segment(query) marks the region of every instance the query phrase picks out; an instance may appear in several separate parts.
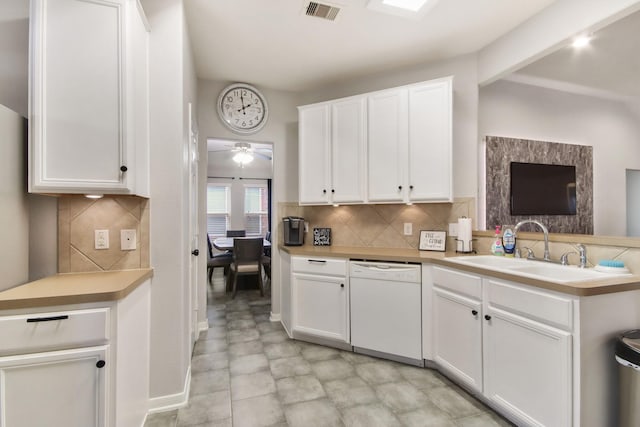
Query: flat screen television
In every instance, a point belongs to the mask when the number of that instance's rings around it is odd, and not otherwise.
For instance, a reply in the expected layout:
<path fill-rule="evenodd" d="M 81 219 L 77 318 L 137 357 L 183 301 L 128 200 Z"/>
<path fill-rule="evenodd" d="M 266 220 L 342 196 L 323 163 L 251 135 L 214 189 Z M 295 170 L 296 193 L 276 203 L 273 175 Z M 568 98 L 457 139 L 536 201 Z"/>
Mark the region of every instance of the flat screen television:
<path fill-rule="evenodd" d="M 575 166 L 528 163 L 510 162 L 510 195 L 511 215 L 576 215 L 576 171 Z"/>

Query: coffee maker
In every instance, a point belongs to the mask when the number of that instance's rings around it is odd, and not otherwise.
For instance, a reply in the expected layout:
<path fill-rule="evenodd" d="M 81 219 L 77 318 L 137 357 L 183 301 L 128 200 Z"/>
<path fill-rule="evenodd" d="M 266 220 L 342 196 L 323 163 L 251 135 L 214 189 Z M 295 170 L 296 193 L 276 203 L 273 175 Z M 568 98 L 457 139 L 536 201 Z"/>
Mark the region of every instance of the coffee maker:
<path fill-rule="evenodd" d="M 284 243 L 285 246 L 300 246 L 304 244 L 304 218 L 291 216 L 283 217 Z"/>

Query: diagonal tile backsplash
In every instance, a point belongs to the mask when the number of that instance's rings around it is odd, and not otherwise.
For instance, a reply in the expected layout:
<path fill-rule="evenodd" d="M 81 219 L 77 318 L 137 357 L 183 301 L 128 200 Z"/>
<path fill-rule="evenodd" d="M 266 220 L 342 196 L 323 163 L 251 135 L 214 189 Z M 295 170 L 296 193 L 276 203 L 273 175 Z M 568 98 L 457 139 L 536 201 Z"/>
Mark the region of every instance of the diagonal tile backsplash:
<path fill-rule="evenodd" d="M 75 195 L 60 197 L 58 205 L 58 271 L 62 273 L 145 268 L 149 266 L 149 211 L 147 199 L 133 196 L 106 196 L 101 199 L 94 200 Z M 120 231 L 124 229 L 136 229 L 137 244 L 135 250 L 120 250 Z M 94 230 L 109 230 L 109 248 L 96 250 L 94 242 Z"/>
<path fill-rule="evenodd" d="M 305 245 L 312 245 L 311 233 L 314 227 L 331 227 L 331 241 L 333 246 L 400 248 L 418 248 L 420 230 L 435 230 L 448 231 L 448 224 L 457 222 L 458 218 L 463 216 L 475 218 L 475 198 L 460 198 L 451 203 L 407 204 L 379 204 L 331 206 L 299 206 L 294 203 L 282 203 L 278 205 L 279 219 L 286 216 L 302 216 L 309 224 L 310 233 L 305 236 Z M 404 223 L 412 223 L 413 233 L 409 236 L 404 235 Z M 447 243 L 447 249 L 455 248 L 453 239 L 449 237 Z"/>

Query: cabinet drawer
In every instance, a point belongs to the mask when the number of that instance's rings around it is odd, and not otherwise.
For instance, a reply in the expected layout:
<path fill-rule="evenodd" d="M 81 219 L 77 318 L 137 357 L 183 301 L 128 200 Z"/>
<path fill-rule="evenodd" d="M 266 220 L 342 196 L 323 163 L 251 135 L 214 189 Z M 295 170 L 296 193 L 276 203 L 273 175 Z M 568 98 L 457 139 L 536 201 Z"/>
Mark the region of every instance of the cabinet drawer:
<path fill-rule="evenodd" d="M 572 300 L 567 298 L 537 290 L 525 288 L 518 285 L 500 282 L 492 280 L 487 280 L 487 299 L 490 306 L 498 307 L 504 310 L 568 330 L 571 330 L 573 326 L 573 317 Z"/>
<path fill-rule="evenodd" d="M 432 274 L 433 284 L 445 289 L 480 300 L 482 296 L 482 279 L 478 276 L 451 270 L 439 267 L 433 267 Z"/>
<path fill-rule="evenodd" d="M 0 356 L 5 355 L 94 345 L 107 343 L 109 336 L 109 308 L 98 309 L 52 312 L 0 317 Z"/>
<path fill-rule="evenodd" d="M 292 260 L 292 271 L 296 272 L 318 274 L 324 275 L 345 276 L 347 275 L 347 263 L 346 259 L 303 257 L 294 257 Z"/>

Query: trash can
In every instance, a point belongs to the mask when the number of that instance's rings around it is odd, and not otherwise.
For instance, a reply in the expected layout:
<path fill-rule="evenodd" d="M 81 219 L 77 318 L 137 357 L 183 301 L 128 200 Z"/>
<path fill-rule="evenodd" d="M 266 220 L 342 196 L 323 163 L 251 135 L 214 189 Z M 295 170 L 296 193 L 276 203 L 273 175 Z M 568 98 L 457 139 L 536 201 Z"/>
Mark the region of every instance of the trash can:
<path fill-rule="evenodd" d="M 616 344 L 615 356 L 618 363 L 619 381 L 619 427 L 635 427 L 640 426 L 640 328 L 622 333 L 617 339 Z"/>

